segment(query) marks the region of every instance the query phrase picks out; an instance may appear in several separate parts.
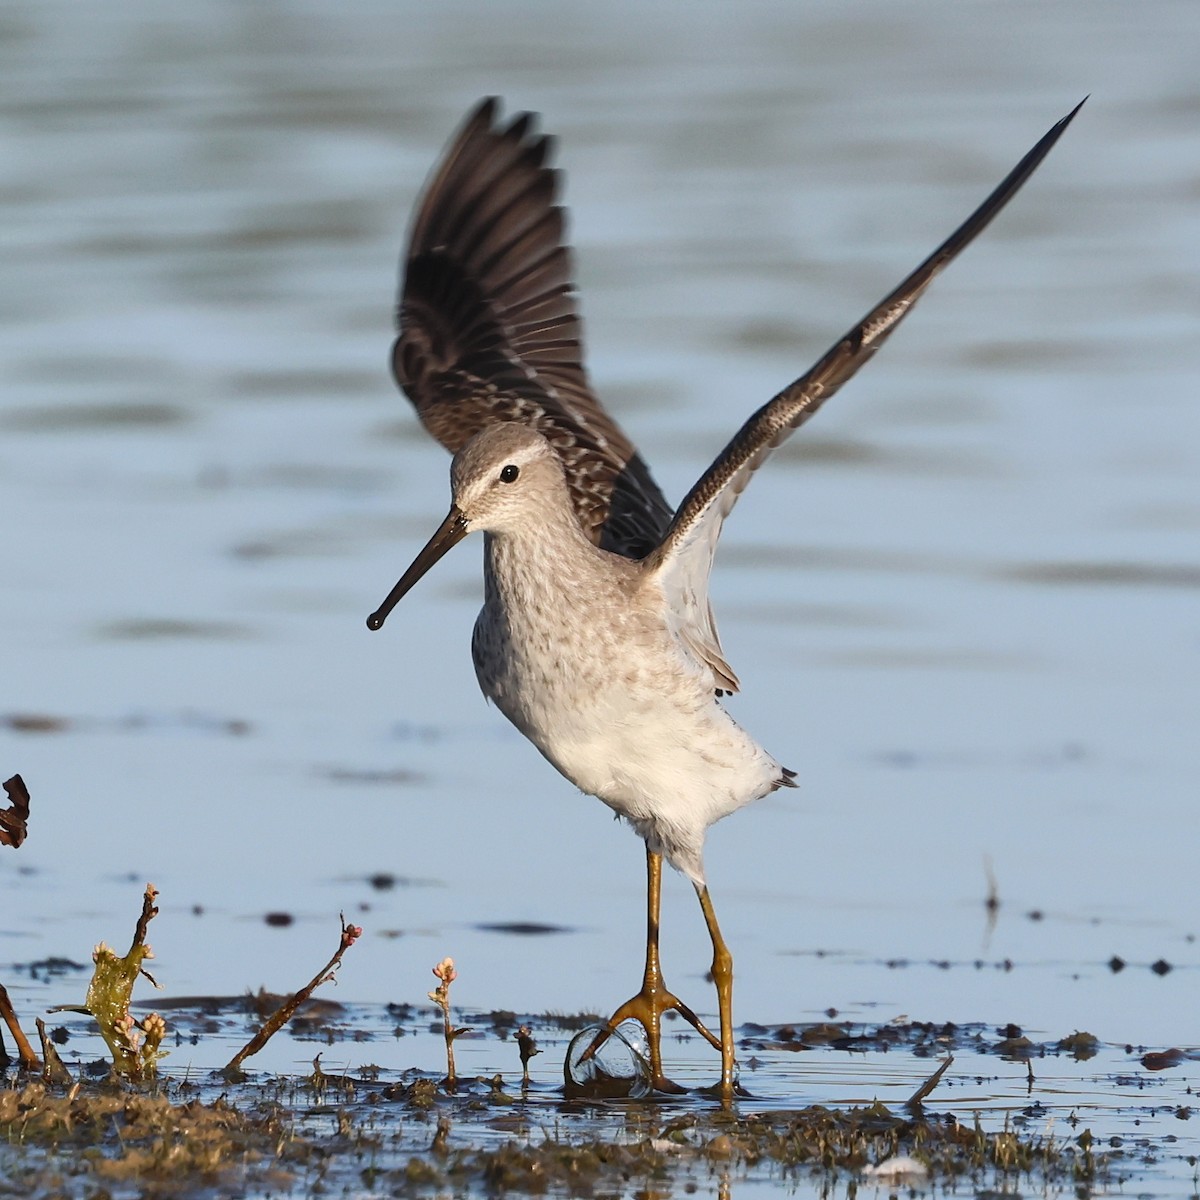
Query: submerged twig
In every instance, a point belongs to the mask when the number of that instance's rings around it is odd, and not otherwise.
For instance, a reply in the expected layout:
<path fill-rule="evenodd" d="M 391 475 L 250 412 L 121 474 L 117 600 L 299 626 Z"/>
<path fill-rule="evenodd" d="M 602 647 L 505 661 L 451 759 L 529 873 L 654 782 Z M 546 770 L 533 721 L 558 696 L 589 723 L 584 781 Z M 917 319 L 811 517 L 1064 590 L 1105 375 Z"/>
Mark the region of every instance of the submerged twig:
<path fill-rule="evenodd" d="M 45 1065 L 43 1072 L 43 1081 L 49 1084 L 68 1085 L 73 1082 L 72 1078 L 62 1061 L 46 1029 L 45 1022 L 40 1018 L 35 1019 L 42 1048 Z"/>
<path fill-rule="evenodd" d="M 0 984 L 0 1015 L 13 1037 L 22 1070 L 35 1071 L 41 1069 L 41 1063 L 21 1029 L 14 1009 L 4 986 Z"/>
<path fill-rule="evenodd" d="M 30 794 L 21 776 L 17 774 L 3 782 L 3 788 L 12 803 L 7 810 L 0 811 L 0 844 L 20 848 L 27 835 L 27 825 L 30 809 Z"/>
<path fill-rule="evenodd" d="M 228 1075 L 239 1074 L 241 1062 L 259 1051 L 278 1030 L 282 1028 L 319 985 L 334 979 L 344 953 L 363 933 L 362 927 L 347 924 L 342 915 L 341 919 L 341 935 L 338 949 L 329 961 L 310 982 L 290 997 L 273 1013 L 269 1016 L 248 1043 L 225 1066 L 224 1073 Z"/>
<path fill-rule="evenodd" d="M 451 1121 L 441 1114 L 438 1118 L 437 1128 L 430 1146 L 430 1153 L 439 1158 L 445 1158 L 449 1153 L 448 1139 L 451 1129 Z"/>
<path fill-rule="evenodd" d="M 949 1055 L 934 1072 L 917 1090 L 910 1099 L 906 1102 L 908 1107 L 913 1108 L 919 1107 L 923 1101 L 935 1088 L 954 1060 L 953 1055 Z"/>

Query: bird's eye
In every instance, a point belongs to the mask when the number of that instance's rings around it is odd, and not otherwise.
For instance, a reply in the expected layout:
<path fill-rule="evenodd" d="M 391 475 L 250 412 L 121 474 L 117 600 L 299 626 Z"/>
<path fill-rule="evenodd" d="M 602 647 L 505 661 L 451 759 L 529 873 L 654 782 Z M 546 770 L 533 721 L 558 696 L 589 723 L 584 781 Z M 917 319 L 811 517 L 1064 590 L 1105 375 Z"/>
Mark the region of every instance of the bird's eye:
<path fill-rule="evenodd" d="M 516 465 L 510 464 L 503 467 L 499 475 L 501 482 L 510 483 L 517 479 L 519 473 L 519 469 Z"/>

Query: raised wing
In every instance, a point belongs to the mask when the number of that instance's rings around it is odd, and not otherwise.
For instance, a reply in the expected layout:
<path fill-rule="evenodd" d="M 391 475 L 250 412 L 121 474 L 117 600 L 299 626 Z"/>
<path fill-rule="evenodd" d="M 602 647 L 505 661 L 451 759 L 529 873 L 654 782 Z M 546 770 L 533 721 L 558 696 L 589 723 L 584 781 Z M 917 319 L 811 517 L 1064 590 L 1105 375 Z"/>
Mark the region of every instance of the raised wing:
<path fill-rule="evenodd" d="M 431 434 L 453 453 L 488 423 L 514 420 L 534 427 L 551 441 L 563 460 L 575 508 L 585 532 L 602 547 L 639 559 L 659 544 L 672 513 L 636 449 L 592 393 L 584 371 L 581 321 L 576 307 L 570 253 L 563 241 L 564 213 L 556 203 L 559 174 L 545 165 L 553 140 L 535 133 L 531 114 L 518 114 L 507 127 L 497 123 L 497 101 L 487 98 L 468 117 L 427 184 L 411 230 L 392 361 L 393 373 Z"/>
<path fill-rule="evenodd" d="M 645 560 L 648 570 L 666 591 L 679 637 L 712 668 L 718 687 L 729 685 L 721 679 L 733 677 L 725 663 L 707 599 L 709 573 L 722 524 L 761 462 L 867 362 L 917 302 L 936 275 L 985 228 L 1036 169 L 1081 108 L 1084 101 L 1050 129 L 960 227 L 806 373 L 751 416 L 683 500 L 661 545 Z"/>

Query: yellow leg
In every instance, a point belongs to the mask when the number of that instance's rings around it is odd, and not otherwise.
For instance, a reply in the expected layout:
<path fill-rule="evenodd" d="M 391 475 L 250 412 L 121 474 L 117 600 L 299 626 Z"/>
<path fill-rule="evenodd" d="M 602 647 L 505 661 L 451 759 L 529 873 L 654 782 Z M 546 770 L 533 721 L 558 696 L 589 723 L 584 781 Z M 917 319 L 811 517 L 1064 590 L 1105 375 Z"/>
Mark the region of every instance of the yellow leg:
<path fill-rule="evenodd" d="M 734 1052 L 732 1010 L 733 964 L 732 956 L 721 934 L 707 886 L 697 886 L 697 892 L 713 946 L 712 974 L 717 991 L 720 1025 L 720 1046 L 722 1062 L 720 1090 L 722 1098 L 726 1103 L 732 1099 L 734 1084 Z"/>
<path fill-rule="evenodd" d="M 723 1045 L 704 1025 L 692 1010 L 667 989 L 661 971 L 659 952 L 659 939 L 662 861 L 661 856 L 647 849 L 647 939 L 644 975 L 640 992 L 620 1006 L 584 1053 L 582 1061 L 586 1061 L 593 1056 L 622 1021 L 634 1019 L 641 1023 L 646 1031 L 653 1087 L 661 1091 L 676 1092 L 682 1090 L 665 1076 L 662 1067 L 661 1042 L 661 1017 L 664 1012 L 675 1010 L 717 1049 Z"/>

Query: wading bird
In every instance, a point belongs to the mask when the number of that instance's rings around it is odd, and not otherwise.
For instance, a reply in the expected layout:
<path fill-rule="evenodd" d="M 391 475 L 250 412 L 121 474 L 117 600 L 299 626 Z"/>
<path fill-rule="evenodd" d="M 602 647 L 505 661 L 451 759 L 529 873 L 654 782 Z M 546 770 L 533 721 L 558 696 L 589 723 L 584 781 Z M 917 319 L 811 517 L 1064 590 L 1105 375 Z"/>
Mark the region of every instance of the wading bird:
<path fill-rule="evenodd" d="M 645 841 L 648 879 L 647 946 L 642 989 L 620 1007 L 584 1054 L 592 1055 L 621 1020 L 636 1019 L 646 1030 L 652 1082 L 660 1090 L 676 1090 L 662 1071 L 661 1014 L 675 1009 L 721 1053 L 720 1095 L 733 1095 L 732 958 L 719 929 L 701 861 L 708 826 L 779 787 L 793 785 L 794 775 L 731 719 L 719 699 L 739 686 L 721 647 L 708 598 L 709 574 L 722 525 L 756 467 L 874 354 L 940 272 L 1013 197 L 1065 130 L 1079 108 L 1052 127 L 958 230 L 803 375 L 750 417 L 672 513 L 639 454 L 592 392 L 584 370 L 581 331 L 555 171 L 545 165 L 552 144 L 523 113 L 504 126 L 490 98 L 468 117 L 427 184 L 411 229 L 391 366 L 429 432 L 453 454 L 451 512 L 367 624 L 377 630 L 398 601 L 445 552 L 472 531 L 484 532 L 485 601 L 474 628 L 471 651 L 481 690 L 567 779 L 621 815 Z M 659 963 L 659 906 L 663 857 L 694 883 L 711 939 L 719 1018 L 719 1038 L 666 987 Z"/>

